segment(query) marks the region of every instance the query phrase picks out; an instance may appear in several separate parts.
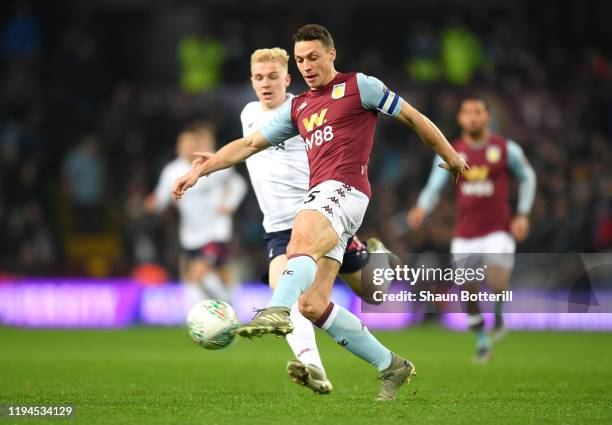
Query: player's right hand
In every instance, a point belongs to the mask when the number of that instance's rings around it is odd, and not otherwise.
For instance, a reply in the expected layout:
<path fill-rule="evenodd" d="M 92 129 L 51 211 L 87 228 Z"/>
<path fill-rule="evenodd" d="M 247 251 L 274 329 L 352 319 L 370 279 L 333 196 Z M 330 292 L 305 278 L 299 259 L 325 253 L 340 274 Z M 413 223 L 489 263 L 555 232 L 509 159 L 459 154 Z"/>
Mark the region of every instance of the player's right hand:
<path fill-rule="evenodd" d="M 210 152 L 203 152 L 197 151 L 199 152 L 193 152 L 193 155 L 197 157 L 192 162 L 192 168 L 196 168 L 200 166 L 214 155 L 214 153 Z"/>
<path fill-rule="evenodd" d="M 413 207 L 408 213 L 406 219 L 409 226 L 412 230 L 417 230 L 421 227 L 426 215 L 425 209 L 420 207 Z"/>
<path fill-rule="evenodd" d="M 517 242 L 521 242 L 525 240 L 529 233 L 529 219 L 527 215 L 523 214 L 517 214 L 512 220 L 510 226 L 510 230 L 512 235 Z"/>
<path fill-rule="evenodd" d="M 172 193 L 175 199 L 177 200 L 181 199 L 184 193 L 190 188 L 195 185 L 200 176 L 193 168 L 191 171 L 184 175 L 178 178 L 175 182 L 173 186 Z"/>
<path fill-rule="evenodd" d="M 452 176 L 455 183 L 458 181 L 459 176 L 469 169 L 469 167 L 465 159 L 461 155 L 456 155 L 454 159 L 443 162 L 438 165 L 439 167 L 444 169 L 450 172 Z"/>

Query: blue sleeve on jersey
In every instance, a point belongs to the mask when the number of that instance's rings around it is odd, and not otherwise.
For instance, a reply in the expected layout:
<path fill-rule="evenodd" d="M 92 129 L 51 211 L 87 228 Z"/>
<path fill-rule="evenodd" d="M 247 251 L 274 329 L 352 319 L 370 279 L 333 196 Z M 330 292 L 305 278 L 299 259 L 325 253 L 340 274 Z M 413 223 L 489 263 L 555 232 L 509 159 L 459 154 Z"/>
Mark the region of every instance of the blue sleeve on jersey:
<path fill-rule="evenodd" d="M 439 167 L 439 166 L 443 161 L 437 154 L 434 159 L 432 169 L 429 176 L 427 184 L 420 194 L 417 202 L 417 206 L 423 208 L 428 215 L 437 204 L 442 190 L 448 181 L 450 174 L 445 170 Z"/>
<path fill-rule="evenodd" d="M 389 116 L 396 117 L 399 113 L 401 109 L 401 104 L 402 98 L 398 95 L 391 91 L 377 78 L 358 73 L 356 77 L 362 104 L 365 109 L 370 109 L 379 111 Z"/>
<path fill-rule="evenodd" d="M 508 140 L 507 144 L 508 160 L 508 167 L 519 181 L 518 198 L 518 203 L 517 210 L 519 213 L 528 214 L 531 210 L 535 196 L 536 186 L 537 185 L 535 172 L 527 160 L 521 147 L 515 141 Z"/>
<path fill-rule="evenodd" d="M 291 108 L 292 102 L 290 101 L 284 103 L 269 121 L 260 128 L 260 132 L 271 145 L 276 146 L 287 140 L 299 134 L 298 130 L 291 119 Z"/>

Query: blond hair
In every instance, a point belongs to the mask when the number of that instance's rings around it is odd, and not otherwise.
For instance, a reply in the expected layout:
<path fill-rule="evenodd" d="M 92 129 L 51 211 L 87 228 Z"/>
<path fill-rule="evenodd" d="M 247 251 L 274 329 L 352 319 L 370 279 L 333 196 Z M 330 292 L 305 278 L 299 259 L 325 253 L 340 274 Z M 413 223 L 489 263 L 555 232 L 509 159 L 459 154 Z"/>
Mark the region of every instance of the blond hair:
<path fill-rule="evenodd" d="M 259 49 L 254 51 L 251 56 L 251 64 L 267 61 L 271 61 L 270 60 L 279 62 L 283 67 L 286 71 L 288 68 L 289 56 L 286 50 L 278 47 L 271 48 Z"/>

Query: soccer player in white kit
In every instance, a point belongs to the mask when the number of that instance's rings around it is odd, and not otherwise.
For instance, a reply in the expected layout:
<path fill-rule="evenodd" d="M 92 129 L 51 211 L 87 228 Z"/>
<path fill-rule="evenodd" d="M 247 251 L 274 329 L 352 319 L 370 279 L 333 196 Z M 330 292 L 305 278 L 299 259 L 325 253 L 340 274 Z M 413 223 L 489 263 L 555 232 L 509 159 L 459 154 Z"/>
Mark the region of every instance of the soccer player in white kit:
<path fill-rule="evenodd" d="M 258 153 L 248 158 L 246 163 L 259 204 L 264 216 L 263 224 L 269 260 L 269 283 L 273 290 L 287 264 L 286 251 L 296 213 L 303 201 L 308 190 L 310 174 L 305 144 L 301 136 L 295 136 L 272 148 Z M 257 49 L 251 56 L 251 79 L 254 90 L 259 100 L 248 103 L 240 114 L 244 137 L 256 131 L 271 119 L 280 106 L 291 100 L 293 96 L 285 91 L 291 82 L 288 67 L 289 56 L 283 48 Z M 300 314 L 296 302 L 291 309 L 291 319 L 295 328 L 293 332 L 287 335 L 287 340 L 295 355 L 297 360 L 288 362 L 287 369 L 290 376 L 296 383 L 303 385 L 318 393 L 329 393 L 332 389 L 332 384 L 326 376 L 318 350 L 312 323 Z M 381 242 L 374 238 L 368 240 L 367 249 L 355 235 L 349 242 L 339 274 L 366 302 L 370 302 L 369 289 L 361 285 L 361 270 L 369 260 L 369 252 L 389 253 Z"/>
<path fill-rule="evenodd" d="M 208 179 L 202 179 L 182 202 L 177 204 L 179 216 L 179 240 L 182 253 L 178 262 L 182 281 L 202 288 L 208 297 L 230 301 L 227 272 L 224 267 L 228 257 L 228 244 L 232 237 L 232 215 L 246 194 L 247 187 L 243 178 L 232 169 L 226 169 Z M 174 181 L 190 169 L 192 162 L 196 157 L 192 153 L 199 150 L 213 151 L 215 147 L 214 127 L 206 123 L 195 123 L 183 130 L 177 138 L 177 157 L 163 168 L 156 189 L 145 201 L 145 209 L 150 212 L 160 212 L 169 206 L 172 200 L 171 191 Z"/>

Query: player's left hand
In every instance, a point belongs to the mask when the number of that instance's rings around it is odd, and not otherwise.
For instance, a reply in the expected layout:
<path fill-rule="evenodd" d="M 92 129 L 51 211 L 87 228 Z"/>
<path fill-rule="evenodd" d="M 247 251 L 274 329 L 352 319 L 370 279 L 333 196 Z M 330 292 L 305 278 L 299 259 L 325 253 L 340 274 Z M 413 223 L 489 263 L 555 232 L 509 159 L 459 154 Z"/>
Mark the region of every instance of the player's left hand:
<path fill-rule="evenodd" d="M 172 193 L 176 200 L 181 199 L 184 193 L 191 187 L 195 185 L 198 180 L 200 176 L 196 170 L 193 169 L 187 173 L 176 180 L 173 186 Z"/>
<path fill-rule="evenodd" d="M 453 178 L 453 182 L 457 182 L 460 175 L 461 175 L 470 168 L 467 163 L 463 157 L 457 154 L 455 159 L 440 163 L 438 166 L 450 172 Z"/>
<path fill-rule="evenodd" d="M 529 219 L 526 214 L 517 214 L 512 220 L 510 226 L 510 230 L 512 235 L 517 242 L 522 242 L 527 238 L 529 231 L 530 226 Z"/>
<path fill-rule="evenodd" d="M 199 152 L 193 152 L 193 155 L 197 157 L 192 162 L 192 168 L 196 168 L 200 166 L 214 155 L 214 153 L 210 152 L 203 152 L 197 151 Z"/>

